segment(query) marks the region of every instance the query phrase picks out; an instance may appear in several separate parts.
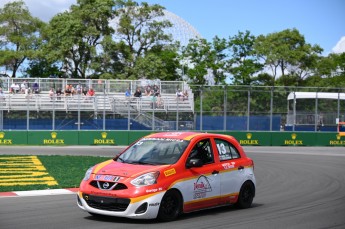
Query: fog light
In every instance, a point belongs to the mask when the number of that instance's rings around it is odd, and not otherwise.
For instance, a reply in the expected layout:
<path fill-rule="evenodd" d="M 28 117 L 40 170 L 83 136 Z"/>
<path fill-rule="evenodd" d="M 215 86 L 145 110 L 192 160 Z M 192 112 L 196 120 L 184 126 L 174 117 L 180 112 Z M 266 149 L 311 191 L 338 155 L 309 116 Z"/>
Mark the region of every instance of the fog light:
<path fill-rule="evenodd" d="M 147 203 L 143 203 L 143 204 L 139 206 L 135 212 L 135 214 L 142 214 L 146 212 L 148 205 Z"/>

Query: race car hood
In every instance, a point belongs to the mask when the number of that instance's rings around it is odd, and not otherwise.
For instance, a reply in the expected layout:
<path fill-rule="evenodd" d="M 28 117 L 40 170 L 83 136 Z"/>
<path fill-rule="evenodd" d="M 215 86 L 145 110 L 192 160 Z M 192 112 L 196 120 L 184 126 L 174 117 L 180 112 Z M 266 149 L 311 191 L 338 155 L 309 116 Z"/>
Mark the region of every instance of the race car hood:
<path fill-rule="evenodd" d="M 158 166 L 152 165 L 146 165 L 130 164 L 118 162 L 112 160 L 108 160 L 95 166 L 93 173 L 99 175 L 110 175 L 124 177 L 135 177 L 140 175 L 146 173 L 153 171 L 159 171 L 163 168 L 167 168 L 171 165 L 162 165 Z"/>

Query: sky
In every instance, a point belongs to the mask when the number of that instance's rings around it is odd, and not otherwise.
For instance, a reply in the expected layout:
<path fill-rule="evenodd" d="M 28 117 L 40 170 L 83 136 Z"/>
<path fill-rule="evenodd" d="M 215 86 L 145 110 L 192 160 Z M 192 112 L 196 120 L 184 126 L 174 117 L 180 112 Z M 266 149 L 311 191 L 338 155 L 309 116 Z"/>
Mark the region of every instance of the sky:
<path fill-rule="evenodd" d="M 320 45 L 324 50 L 323 54 L 327 55 L 332 52 L 338 53 L 345 52 L 345 0 L 238 0 L 145 0 L 151 4 L 158 4 L 164 7 L 170 12 L 182 18 L 195 28 L 200 34 L 204 38 L 210 41 L 216 36 L 223 38 L 228 38 L 236 35 L 240 32 L 250 31 L 255 36 L 278 32 L 283 30 L 296 28 L 305 38 L 306 42 L 312 45 Z M 44 21 L 48 22 L 55 14 L 67 10 L 72 4 L 76 4 L 76 0 L 24 0 L 32 15 L 39 18 Z M 0 0 L 0 6 L 1 8 L 8 2 L 13 0 Z"/>

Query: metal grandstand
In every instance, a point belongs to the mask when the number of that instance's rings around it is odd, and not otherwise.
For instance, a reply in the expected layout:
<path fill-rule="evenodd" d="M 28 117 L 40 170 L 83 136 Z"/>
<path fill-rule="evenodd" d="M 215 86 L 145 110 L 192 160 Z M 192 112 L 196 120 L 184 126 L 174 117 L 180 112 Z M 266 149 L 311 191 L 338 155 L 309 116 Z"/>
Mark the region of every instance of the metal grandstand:
<path fill-rule="evenodd" d="M 33 78 L 0 78 L 0 86 L 4 93 L 0 100 L 0 119 L 4 118 L 3 111 L 12 112 L 28 112 L 35 113 L 44 112 L 71 112 L 90 113 L 97 119 L 97 115 L 112 115 L 112 117 L 126 118 L 130 116 L 132 120 L 137 122 L 145 126 L 152 126 L 152 114 L 166 113 L 171 112 L 194 112 L 194 98 L 193 93 L 189 86 L 184 82 L 180 81 L 140 80 L 104 80 L 82 79 Z M 93 88 L 96 92 L 94 96 L 85 96 L 82 92 L 69 96 L 63 94 L 60 96 L 49 96 L 49 90 L 53 87 L 55 91 L 59 88 L 63 90 L 67 85 L 71 85 L 76 88 L 79 85 L 85 88 Z M 39 93 L 26 93 L 20 89 L 18 92 L 12 92 L 11 86 L 14 84 L 20 85 L 24 83 L 31 92 L 33 84 L 37 83 L 39 86 Z M 152 101 L 152 97 L 144 94 L 145 89 L 155 85 L 159 88 L 160 100 L 159 105 Z M 188 99 L 183 100 L 177 99 L 176 94 L 177 89 L 188 91 Z M 164 128 L 165 122 L 156 117 L 155 122 L 156 127 Z M 134 97 L 133 94 L 138 87 L 142 92 L 142 97 Z M 126 97 L 125 92 L 128 88 L 131 92 L 131 97 Z"/>

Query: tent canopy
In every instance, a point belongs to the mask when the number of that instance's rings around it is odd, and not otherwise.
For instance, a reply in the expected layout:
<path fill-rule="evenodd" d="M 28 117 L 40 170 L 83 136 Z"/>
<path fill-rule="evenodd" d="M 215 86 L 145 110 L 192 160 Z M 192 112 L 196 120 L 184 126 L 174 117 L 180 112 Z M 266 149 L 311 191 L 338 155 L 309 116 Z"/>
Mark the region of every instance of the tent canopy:
<path fill-rule="evenodd" d="M 340 99 L 341 100 L 345 100 L 345 93 L 337 93 L 319 92 L 293 92 L 289 93 L 287 100 L 294 100 L 294 93 L 296 99 L 331 99 L 336 100 Z"/>

